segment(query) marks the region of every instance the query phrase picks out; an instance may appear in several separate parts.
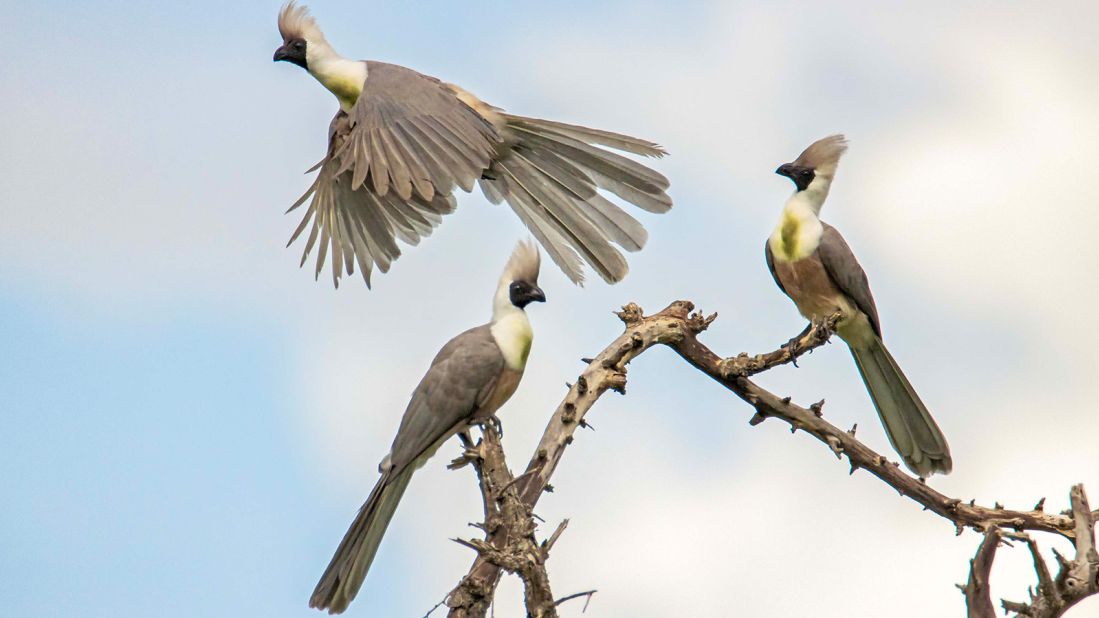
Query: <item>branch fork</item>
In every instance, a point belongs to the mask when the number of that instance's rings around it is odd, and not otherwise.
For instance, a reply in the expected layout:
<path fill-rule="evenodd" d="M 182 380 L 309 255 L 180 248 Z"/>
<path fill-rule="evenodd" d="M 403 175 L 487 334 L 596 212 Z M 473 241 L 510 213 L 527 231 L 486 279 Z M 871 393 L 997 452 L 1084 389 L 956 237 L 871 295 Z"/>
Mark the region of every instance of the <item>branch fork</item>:
<path fill-rule="evenodd" d="M 446 599 L 450 618 L 485 617 L 503 569 L 523 579 L 528 616 L 556 617 L 556 604 L 584 593 L 553 601 L 544 564 L 568 523 L 565 519 L 544 543 L 536 543 L 533 510 L 542 494 L 553 490 L 549 480 L 578 428 L 589 426 L 585 417 L 600 396 L 608 390 L 625 393 L 628 363 L 655 344 L 670 346 L 688 363 L 722 385 L 753 408 L 752 425 L 773 417 L 787 423 L 793 432 L 799 429 L 823 443 L 839 459 L 847 456 L 851 474 L 861 468 L 924 508 L 950 521 L 958 534 L 970 527 L 984 536 L 971 565 L 969 581 L 960 587 L 965 595 L 970 618 L 990 618 L 995 615 L 987 582 L 997 547 L 1012 540 L 1026 543 L 1034 559 L 1038 582 L 1029 603 L 1001 602 L 1004 609 L 1029 618 L 1055 618 L 1084 597 L 1099 593 L 1099 560 L 1093 535 L 1097 513 L 1090 510 L 1081 485 L 1071 489 L 1072 510 L 1064 515 L 1044 512 L 1044 499 L 1029 510 L 1010 510 L 997 503 L 990 508 L 943 495 L 855 438 L 855 426 L 845 432 L 823 418 L 823 400 L 806 407 L 761 388 L 749 379 L 753 375 L 795 360 L 829 341 L 839 319 L 838 314 L 814 323 L 788 343 L 771 352 L 720 357 L 699 341 L 697 336 L 709 328 L 718 315 L 697 313 L 690 301 L 675 301 L 659 313 L 647 317 L 638 305 L 629 303 L 616 313 L 626 329 L 596 357 L 583 359 L 587 364 L 554 413 L 524 473 L 515 478 L 508 469 L 495 427 L 485 427 L 482 440 L 454 462 L 457 466 L 471 465 L 477 472 L 485 507 L 484 540 L 457 541 L 479 553 L 470 569 Z M 1071 561 L 1057 555 L 1060 569 L 1053 578 L 1028 531 L 1053 533 L 1075 542 L 1077 555 Z"/>

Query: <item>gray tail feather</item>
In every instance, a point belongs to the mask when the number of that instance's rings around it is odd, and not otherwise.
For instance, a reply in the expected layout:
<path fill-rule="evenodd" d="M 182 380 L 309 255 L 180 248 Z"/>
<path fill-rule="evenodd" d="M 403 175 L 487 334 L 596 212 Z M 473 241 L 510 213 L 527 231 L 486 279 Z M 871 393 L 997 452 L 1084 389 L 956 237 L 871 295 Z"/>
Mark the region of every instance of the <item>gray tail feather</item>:
<path fill-rule="evenodd" d="M 391 478 L 387 475 L 381 478 L 360 510 L 345 535 L 310 598 L 310 607 L 325 610 L 332 614 L 342 613 L 354 598 L 362 585 L 384 534 L 415 470 L 414 466 L 407 466 L 402 472 Z"/>
<path fill-rule="evenodd" d="M 915 391 L 881 340 L 876 335 L 869 346 L 857 348 L 852 345 L 851 350 L 861 375 L 885 429 L 888 439 L 909 469 L 924 478 L 934 473 L 948 474 L 952 468 L 952 461 L 946 439 Z"/>
<path fill-rule="evenodd" d="M 604 146 L 645 156 L 659 157 L 666 153 L 654 143 L 615 133 L 549 121 L 506 115 L 507 127 L 515 140 L 508 152 L 495 161 L 479 183 L 487 197 L 495 203 L 506 201 L 567 276 L 577 284 L 583 281 L 582 263 L 587 262 L 607 282 L 614 283 L 625 277 L 629 269 L 624 257 L 611 243 L 629 251 L 639 251 L 647 241 L 647 233 L 638 221 L 598 192 L 601 188 L 647 211 L 661 213 L 671 208 L 671 200 L 665 192 L 670 184 L 664 176 L 633 160 L 600 147 Z"/>

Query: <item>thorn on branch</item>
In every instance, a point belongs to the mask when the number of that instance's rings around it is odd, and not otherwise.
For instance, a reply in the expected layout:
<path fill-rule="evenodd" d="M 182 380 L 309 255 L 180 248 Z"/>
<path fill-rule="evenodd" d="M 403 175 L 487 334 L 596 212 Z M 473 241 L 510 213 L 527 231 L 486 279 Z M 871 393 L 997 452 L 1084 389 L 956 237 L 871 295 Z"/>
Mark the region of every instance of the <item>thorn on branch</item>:
<path fill-rule="evenodd" d="M 718 316 L 716 312 L 709 316 L 705 316 L 700 312 L 695 312 L 690 315 L 687 321 L 687 327 L 692 333 L 697 334 L 705 331 Z"/>
<path fill-rule="evenodd" d="M 441 606 L 447 601 L 447 597 L 445 597 L 430 609 L 422 618 L 429 618 L 432 613 Z"/>
<path fill-rule="evenodd" d="M 638 323 L 643 319 L 643 311 L 637 304 L 631 302 L 624 306 L 620 312 L 615 312 L 621 321 L 628 326 Z"/>
<path fill-rule="evenodd" d="M 580 359 L 583 364 L 590 364 L 594 362 L 594 358 L 583 357 Z"/>
<path fill-rule="evenodd" d="M 857 428 L 857 423 L 855 423 L 850 430 L 849 429 L 846 433 L 852 437 L 855 437 Z"/>
<path fill-rule="evenodd" d="M 542 557 L 544 561 L 547 558 L 550 551 L 569 523 L 569 519 L 564 519 L 557 527 L 548 539 L 541 544 Z"/>
<path fill-rule="evenodd" d="M 1034 511 L 1044 512 L 1044 505 L 1046 500 L 1043 496 L 1033 508 Z"/>
<path fill-rule="evenodd" d="M 585 596 L 586 598 L 583 608 L 581 609 L 581 613 L 585 613 L 592 597 L 598 590 L 592 590 L 568 595 L 557 600 L 553 604 L 555 607 L 567 601 Z"/>
<path fill-rule="evenodd" d="M 781 399 L 781 403 L 784 405 L 789 405 L 792 399 L 790 396 L 786 396 Z"/>
<path fill-rule="evenodd" d="M 823 416 L 822 411 L 823 406 L 826 400 L 822 398 L 819 402 L 814 403 L 809 406 L 809 410 L 813 412 L 815 416 L 819 418 Z"/>

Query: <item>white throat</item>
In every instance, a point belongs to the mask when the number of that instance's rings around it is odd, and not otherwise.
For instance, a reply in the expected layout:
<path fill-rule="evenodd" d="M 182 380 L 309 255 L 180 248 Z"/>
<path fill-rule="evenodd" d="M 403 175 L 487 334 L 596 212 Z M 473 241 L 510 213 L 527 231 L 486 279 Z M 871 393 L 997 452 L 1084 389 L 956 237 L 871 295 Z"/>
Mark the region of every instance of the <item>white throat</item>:
<path fill-rule="evenodd" d="M 828 194 L 831 178 L 816 177 L 804 191 L 797 191 L 786 202 L 779 222 L 768 241 L 772 254 L 777 261 L 794 261 L 806 258 L 818 248 L 823 231 L 823 227 L 819 219 L 819 213 Z"/>
<path fill-rule="evenodd" d="M 494 297 L 493 314 L 490 330 L 503 355 L 507 368 L 519 371 L 524 369 L 533 339 L 533 331 L 526 312 L 511 303 L 509 289 L 510 282 L 501 282 Z"/>
<path fill-rule="evenodd" d="M 509 290 L 511 282 L 501 282 L 496 291 L 496 297 L 492 299 L 492 324 L 490 328 L 493 338 L 500 347 L 500 351 L 503 355 L 503 362 L 511 369 L 521 372 L 526 365 L 526 358 L 531 352 L 531 344 L 534 340 L 534 331 L 531 327 L 531 321 L 526 315 L 526 311 L 512 305 Z"/>
<path fill-rule="evenodd" d="M 808 208 L 814 217 L 819 216 L 819 213 L 828 195 L 832 178 L 816 176 L 805 190 L 796 192 L 787 202 L 787 208 Z"/>
<path fill-rule="evenodd" d="M 308 72 L 338 98 L 342 110 L 348 113 L 362 91 L 367 75 L 367 66 L 365 62 L 342 57 L 323 39 L 317 42 L 307 41 L 306 52 L 306 61 Z"/>

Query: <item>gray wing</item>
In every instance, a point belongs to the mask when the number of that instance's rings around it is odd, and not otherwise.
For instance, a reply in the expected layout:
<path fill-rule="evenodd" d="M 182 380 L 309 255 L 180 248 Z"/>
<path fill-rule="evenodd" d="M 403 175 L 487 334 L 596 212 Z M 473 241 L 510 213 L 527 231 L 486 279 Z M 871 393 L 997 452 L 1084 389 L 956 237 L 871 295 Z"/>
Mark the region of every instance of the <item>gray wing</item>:
<path fill-rule="evenodd" d="M 789 296 L 775 270 L 773 253 L 770 248 L 770 238 L 765 243 L 765 258 L 768 269 L 778 288 L 785 294 Z"/>
<path fill-rule="evenodd" d="M 881 338 L 881 330 L 877 310 L 866 275 L 847 243 L 836 229 L 823 221 L 823 232 L 818 251 L 823 266 L 839 289 L 855 302 L 857 307 L 866 314 L 876 334 Z"/>
<path fill-rule="evenodd" d="M 337 285 L 344 272 L 353 273 L 356 265 L 368 286 L 373 266 L 385 273 L 400 254 L 396 238 L 414 246 L 456 208 L 452 193 L 456 184 L 468 192 L 490 163 L 501 137 L 493 126 L 438 80 L 400 66 L 367 61 L 368 71 L 363 91 L 349 113 L 339 111 L 330 125 L 328 151 L 315 182 L 289 210 L 294 210 L 312 197 L 304 217 L 290 240 L 291 244 L 313 222 L 302 256 L 303 265 L 318 240 L 317 277 L 331 250 L 333 282 Z"/>
<path fill-rule="evenodd" d="M 448 342 L 436 357 L 427 373 L 416 388 L 405 412 L 391 449 L 390 458 L 394 473 L 399 473 L 442 439 L 448 438 L 462 423 L 473 415 L 479 405 L 493 388 L 504 366 L 503 358 L 487 324 L 464 332 Z"/>

